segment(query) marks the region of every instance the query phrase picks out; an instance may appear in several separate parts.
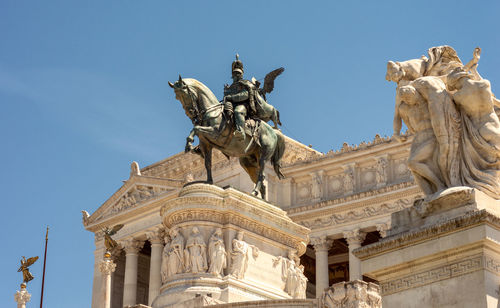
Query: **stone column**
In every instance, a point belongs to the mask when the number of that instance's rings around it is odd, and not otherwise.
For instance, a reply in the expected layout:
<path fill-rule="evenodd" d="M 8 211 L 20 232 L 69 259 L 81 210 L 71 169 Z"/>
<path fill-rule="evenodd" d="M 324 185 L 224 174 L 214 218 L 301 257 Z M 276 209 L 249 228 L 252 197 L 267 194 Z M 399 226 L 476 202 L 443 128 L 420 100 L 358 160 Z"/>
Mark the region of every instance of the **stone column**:
<path fill-rule="evenodd" d="M 24 283 L 22 283 L 20 287 L 21 289 L 14 294 L 15 300 L 17 303 L 17 308 L 24 308 L 26 307 L 26 303 L 31 300 L 31 294 L 28 293 L 26 289 L 26 284 Z"/>
<path fill-rule="evenodd" d="M 329 281 L 328 258 L 328 252 L 332 245 L 333 240 L 329 239 L 325 236 L 317 238 L 311 238 L 311 242 L 314 246 L 316 259 L 316 298 L 320 298 L 323 293 L 325 289 L 329 287 Z"/>
<path fill-rule="evenodd" d="M 152 305 L 152 301 L 158 296 L 160 292 L 161 282 L 161 269 L 163 246 L 163 231 L 160 227 L 154 230 L 146 233 L 148 239 L 151 243 L 150 273 L 149 285 L 148 304 L 150 306 Z"/>
<path fill-rule="evenodd" d="M 351 252 L 355 249 L 360 247 L 365 238 L 366 233 L 357 228 L 353 230 L 347 231 L 344 232 L 344 237 L 348 243 L 349 253 L 349 276 L 350 281 L 357 280 L 362 280 L 361 265 L 360 260 Z"/>
<path fill-rule="evenodd" d="M 136 304 L 137 286 L 138 255 L 139 250 L 144 246 L 144 242 L 133 239 L 123 241 L 122 247 L 123 246 L 126 253 L 125 274 L 124 281 L 123 302 L 123 306 L 132 306 Z"/>
<path fill-rule="evenodd" d="M 102 274 L 103 279 L 102 280 L 101 298 L 102 308 L 111 308 L 111 274 L 116 270 L 116 264 L 112 261 L 111 256 L 107 251 L 104 258 L 99 265 L 99 269 Z"/>

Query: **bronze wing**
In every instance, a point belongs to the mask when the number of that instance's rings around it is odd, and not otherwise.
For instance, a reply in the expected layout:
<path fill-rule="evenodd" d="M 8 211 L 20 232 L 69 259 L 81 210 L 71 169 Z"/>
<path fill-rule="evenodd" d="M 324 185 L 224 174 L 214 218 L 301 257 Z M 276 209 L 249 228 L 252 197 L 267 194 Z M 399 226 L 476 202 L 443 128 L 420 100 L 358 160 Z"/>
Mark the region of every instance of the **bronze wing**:
<path fill-rule="evenodd" d="M 269 73 L 265 76 L 263 90 L 262 88 L 264 94 L 272 92 L 274 88 L 274 80 L 281 74 L 282 74 L 285 69 L 282 67 L 279 68 L 274 70 Z"/>
<path fill-rule="evenodd" d="M 109 236 L 116 234 L 124 225 L 122 224 L 118 224 L 120 225 L 115 225 L 110 231 L 108 234 L 109 235 L 111 235 Z"/>
<path fill-rule="evenodd" d="M 24 265 L 26 267 L 28 267 L 35 263 L 37 261 L 39 257 L 37 255 L 36 257 L 32 257 L 28 259 L 27 260 Z"/>

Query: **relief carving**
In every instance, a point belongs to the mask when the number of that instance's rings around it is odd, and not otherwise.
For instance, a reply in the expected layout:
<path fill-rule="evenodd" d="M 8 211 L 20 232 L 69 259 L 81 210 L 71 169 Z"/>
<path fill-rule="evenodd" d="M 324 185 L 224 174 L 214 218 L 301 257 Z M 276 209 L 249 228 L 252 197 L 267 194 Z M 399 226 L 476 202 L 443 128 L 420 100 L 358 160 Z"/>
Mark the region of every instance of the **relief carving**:
<path fill-rule="evenodd" d="M 244 233 L 243 231 L 239 231 L 236 238 L 232 242 L 233 248 L 232 246 L 231 259 L 232 260 L 230 274 L 238 279 L 243 279 L 248 266 L 248 262 L 250 251 L 252 249 L 252 256 L 257 259 L 259 252 L 258 248 L 243 241 Z"/>
<path fill-rule="evenodd" d="M 210 262 L 210 266 L 208 272 L 218 277 L 223 276 L 223 269 L 225 269 L 227 265 L 227 254 L 225 250 L 224 242 L 222 238 L 222 232 L 221 228 L 217 228 L 210 238 L 209 242 L 208 253 L 209 258 Z"/>
<path fill-rule="evenodd" d="M 170 230 L 169 234 L 170 238 L 170 243 L 166 237 L 165 240 L 166 243 L 163 251 L 162 266 L 161 264 L 162 281 L 165 282 L 167 278 L 184 271 L 184 260 L 183 256 L 184 246 L 184 239 L 176 227 L 175 227 Z"/>
<path fill-rule="evenodd" d="M 342 282 L 334 284 L 323 293 L 320 303 L 320 307 L 325 308 L 382 308 L 382 302 L 378 285 L 373 283 L 369 283 L 359 280 L 354 280 L 356 281 Z"/>
<path fill-rule="evenodd" d="M 198 228 L 193 226 L 191 234 L 186 243 L 186 247 L 184 251 L 185 255 L 185 262 L 186 272 L 199 273 L 206 272 L 207 267 L 206 245 Z"/>
<path fill-rule="evenodd" d="M 276 267 L 281 261 L 281 277 L 285 284 L 284 291 L 288 293 L 292 298 L 297 299 L 305 299 L 306 295 L 307 279 L 304 274 L 304 266 L 300 264 L 300 258 L 296 255 L 296 251 L 290 250 L 287 258 L 280 256 L 273 260 L 273 267 Z"/>

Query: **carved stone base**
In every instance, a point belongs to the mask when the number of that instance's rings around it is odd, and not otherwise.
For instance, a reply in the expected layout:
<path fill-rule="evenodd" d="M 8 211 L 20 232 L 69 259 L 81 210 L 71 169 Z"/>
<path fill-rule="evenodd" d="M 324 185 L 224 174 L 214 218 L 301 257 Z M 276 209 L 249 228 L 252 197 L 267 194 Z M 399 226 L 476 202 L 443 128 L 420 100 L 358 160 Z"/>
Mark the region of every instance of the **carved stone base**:
<path fill-rule="evenodd" d="M 170 237 L 166 242 L 163 258 L 165 272 L 160 294 L 152 303 L 152 308 L 164 308 L 183 303 L 189 304 L 193 299 L 205 296 L 221 303 L 276 299 L 288 299 L 305 297 L 305 289 L 306 279 L 302 280 L 304 287 L 303 292 L 296 292 L 300 290 L 299 279 L 286 281 L 288 275 L 300 275 L 301 268 L 296 260 L 305 250 L 310 230 L 293 222 L 284 211 L 262 200 L 230 188 L 223 189 L 213 185 L 199 184 L 186 185 L 180 192 L 178 198 L 166 202 L 161 209 L 162 222 L 169 231 Z M 213 243 L 219 240 L 219 255 L 216 254 Z M 177 256 L 182 256 L 183 264 L 179 264 Z M 288 290 L 294 283 L 298 289 Z M 217 263 L 222 265 L 217 269 Z"/>
<path fill-rule="evenodd" d="M 393 215 L 392 226 L 397 226 L 389 232 L 389 236 L 379 242 L 359 248 L 353 252 L 360 259 L 363 274 L 379 281 L 384 308 L 401 307 L 493 307 L 497 308 L 499 295 L 498 291 L 500 283 L 500 217 L 498 213 L 499 205 L 497 201 L 474 189 L 468 188 L 456 188 L 445 191 L 433 199 L 416 204 L 413 208 L 404 210 Z"/>

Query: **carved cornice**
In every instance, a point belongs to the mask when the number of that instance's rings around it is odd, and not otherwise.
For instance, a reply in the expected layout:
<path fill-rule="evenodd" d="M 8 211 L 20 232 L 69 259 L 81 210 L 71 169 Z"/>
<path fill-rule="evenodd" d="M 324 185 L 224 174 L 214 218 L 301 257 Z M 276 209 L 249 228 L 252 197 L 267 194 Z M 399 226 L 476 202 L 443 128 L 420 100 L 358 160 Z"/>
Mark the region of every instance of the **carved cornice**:
<path fill-rule="evenodd" d="M 290 170 L 290 167 L 296 166 L 308 163 L 321 161 L 326 159 L 335 158 L 354 152 L 362 152 L 363 150 L 367 150 L 379 145 L 392 143 L 399 146 L 399 142 L 395 141 L 392 137 L 381 137 L 377 134 L 371 142 L 367 142 L 363 141 L 358 145 L 350 145 L 345 142 L 339 150 L 330 150 L 325 154 L 311 157 L 308 159 L 298 160 L 295 162 L 285 164 L 286 168 Z M 412 136 L 407 141 L 400 145 L 405 146 L 409 148 L 411 144 Z"/>
<path fill-rule="evenodd" d="M 468 213 L 462 216 L 439 223 L 426 228 L 405 232 L 401 234 L 382 239 L 381 241 L 357 249 L 352 252 L 359 258 L 363 259 L 377 255 L 381 253 L 386 252 L 408 246 L 414 245 L 419 242 L 428 241 L 448 233 L 463 229 L 470 228 L 482 223 L 487 223 L 499 227 L 500 225 L 500 218 L 483 209 L 478 211 Z"/>
<path fill-rule="evenodd" d="M 363 202 L 358 204 L 356 208 L 349 207 L 341 208 L 336 208 L 329 211 L 329 214 L 317 214 L 315 213 L 312 219 L 302 220 L 292 217 L 298 223 L 312 229 L 318 229 L 332 226 L 345 224 L 372 217 L 393 213 L 412 206 L 415 198 L 410 199 L 401 199 L 390 202 L 367 205 Z M 376 202 L 375 200 L 371 200 L 371 202 Z"/>

